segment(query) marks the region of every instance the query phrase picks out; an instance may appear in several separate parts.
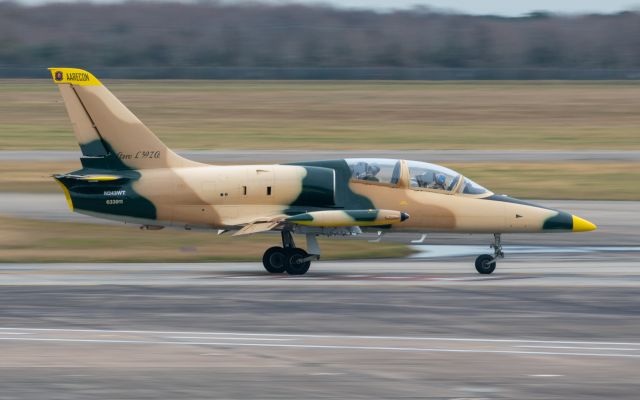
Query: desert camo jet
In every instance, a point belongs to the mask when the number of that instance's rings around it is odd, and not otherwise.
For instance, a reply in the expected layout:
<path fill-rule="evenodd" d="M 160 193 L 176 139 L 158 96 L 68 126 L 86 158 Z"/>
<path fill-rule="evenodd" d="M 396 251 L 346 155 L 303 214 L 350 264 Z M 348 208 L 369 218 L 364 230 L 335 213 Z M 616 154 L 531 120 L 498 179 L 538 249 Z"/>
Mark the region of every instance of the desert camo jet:
<path fill-rule="evenodd" d="M 474 264 L 480 274 L 493 273 L 497 259 L 504 257 L 501 244 L 501 233 L 574 231 L 578 232 L 595 230 L 595 225 L 574 215 L 494 193 L 456 172 L 438 165 L 408 160 L 356 158 L 269 165 L 209 165 L 185 159 L 171 150 L 88 71 L 69 68 L 50 68 L 51 74 L 61 93 L 82 153 L 80 170 L 53 176 L 61 185 L 71 210 L 84 214 L 138 225 L 147 229 L 160 229 L 167 226 L 216 230 L 220 233 L 231 231 L 236 236 L 279 230 L 283 245 L 269 248 L 263 255 L 263 265 L 269 273 L 306 274 L 312 261 L 321 258 L 316 236 L 358 235 L 364 232 L 407 232 L 488 233 L 494 235 L 493 254 L 479 255 Z M 293 239 L 293 233 L 306 235 L 307 251 L 297 247 Z"/>

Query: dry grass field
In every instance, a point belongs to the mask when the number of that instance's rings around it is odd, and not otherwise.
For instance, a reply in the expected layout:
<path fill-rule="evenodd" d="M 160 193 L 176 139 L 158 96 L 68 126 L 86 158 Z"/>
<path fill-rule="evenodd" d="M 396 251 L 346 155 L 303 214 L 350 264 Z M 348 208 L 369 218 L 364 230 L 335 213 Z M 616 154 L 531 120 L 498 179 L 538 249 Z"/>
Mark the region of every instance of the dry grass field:
<path fill-rule="evenodd" d="M 335 149 L 640 149 L 640 82 L 379 82 L 211 81 L 105 81 L 106 85 L 171 147 L 187 149 L 271 149 L 275 148 L 294 149 L 316 148 Z M 75 149 L 75 144 L 63 104 L 54 84 L 47 80 L 0 80 L 0 149 Z"/>
<path fill-rule="evenodd" d="M 211 232 L 200 232 L 196 231 L 184 232 L 168 229 L 157 231 L 142 231 L 130 225 L 95 225 L 83 223 L 54 222 L 16 219 L 0 217 L 0 262 L 185 262 L 208 261 L 259 261 L 267 248 L 278 244 L 280 239 L 278 235 L 264 235 L 236 238 L 226 235 L 218 236 Z M 320 239 L 320 245 L 323 250 L 323 259 L 375 258 L 400 257 L 410 254 L 411 250 L 402 244 L 392 243 L 378 243 L 374 245 L 362 240 L 328 240 Z M 295 240 L 304 245 L 304 237 L 300 237 Z"/>
<path fill-rule="evenodd" d="M 640 82 L 493 82 L 489 83 L 371 82 L 106 81 L 111 90 L 171 147 L 186 149 L 548 149 L 556 150 L 589 149 L 640 149 Z M 276 236 L 262 236 L 240 239 L 200 232 L 178 234 L 174 231 L 142 232 L 132 227 L 29 221 L 0 217 L 0 262 L 23 261 L 159 261 L 258 260 L 265 248 L 278 241 Z M 506 193 L 520 198 L 640 200 L 640 170 L 637 163 L 565 162 L 543 163 L 506 163 L 496 159 L 494 163 L 444 163 L 498 193 Z M 0 81 L 0 149 L 76 150 L 77 146 L 61 99 L 53 84 L 46 80 Z M 79 167 L 79 162 L 0 162 L 0 196 L 5 192 L 52 192 L 60 190 L 50 177 L 52 173 L 67 172 Z M 323 243 L 325 258 L 393 257 L 407 255 L 410 250 L 403 245 L 388 243 L 374 245 L 357 241 L 329 241 Z"/>

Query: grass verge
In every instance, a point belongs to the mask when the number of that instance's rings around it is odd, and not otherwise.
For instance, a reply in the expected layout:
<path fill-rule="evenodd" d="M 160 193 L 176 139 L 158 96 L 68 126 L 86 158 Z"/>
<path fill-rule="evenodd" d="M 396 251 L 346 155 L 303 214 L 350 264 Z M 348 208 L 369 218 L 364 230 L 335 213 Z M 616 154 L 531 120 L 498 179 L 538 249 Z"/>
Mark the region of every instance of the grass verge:
<path fill-rule="evenodd" d="M 233 148 L 246 149 L 497 149 L 640 149 L 640 143 L 637 139 L 640 125 L 640 84 L 636 82 L 423 82 L 392 81 L 388 82 L 265 81 L 106 81 L 106 85 L 137 115 L 171 147 L 189 149 Z M 0 149 L 74 149 L 75 143 L 64 106 L 54 84 L 47 80 L 2 80 L 0 86 Z"/>
<path fill-rule="evenodd" d="M 26 220 L 0 217 L 0 262 L 193 262 L 216 261 L 260 261 L 264 251 L 269 247 L 278 245 L 280 238 L 278 234 L 269 234 L 238 238 L 227 235 L 216 236 L 215 232 L 193 231 L 183 232 L 167 229 L 156 231 L 143 231 L 132 225 L 95 225 L 91 224 Z M 402 244 L 386 243 L 373 244 L 359 240 L 333 240 L 321 239 L 320 243 L 323 253 L 323 259 L 356 259 L 402 257 L 411 253 L 408 247 Z M 296 237 L 297 243 L 304 245 L 304 237 Z"/>

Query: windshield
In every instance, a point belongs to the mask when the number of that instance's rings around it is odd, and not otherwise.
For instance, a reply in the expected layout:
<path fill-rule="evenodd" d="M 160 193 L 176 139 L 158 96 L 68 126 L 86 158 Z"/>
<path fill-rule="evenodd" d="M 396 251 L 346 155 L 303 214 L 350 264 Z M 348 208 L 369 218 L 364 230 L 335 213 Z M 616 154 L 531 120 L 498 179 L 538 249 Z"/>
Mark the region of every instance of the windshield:
<path fill-rule="evenodd" d="M 456 186 L 461 176 L 456 172 L 447 168 L 438 165 L 414 161 L 407 161 L 407 165 L 409 170 L 410 183 L 410 187 L 415 188 L 423 188 L 446 191 L 452 191 Z"/>
<path fill-rule="evenodd" d="M 360 158 L 356 159 L 345 159 L 351 171 L 351 179 L 363 181 L 391 184 L 396 185 L 399 180 L 401 172 L 400 161 L 391 159 L 371 159 Z"/>
<path fill-rule="evenodd" d="M 466 194 L 475 195 L 483 194 L 488 192 L 488 190 L 470 179 L 465 177 L 464 180 L 464 184 L 463 188 L 462 193 Z"/>

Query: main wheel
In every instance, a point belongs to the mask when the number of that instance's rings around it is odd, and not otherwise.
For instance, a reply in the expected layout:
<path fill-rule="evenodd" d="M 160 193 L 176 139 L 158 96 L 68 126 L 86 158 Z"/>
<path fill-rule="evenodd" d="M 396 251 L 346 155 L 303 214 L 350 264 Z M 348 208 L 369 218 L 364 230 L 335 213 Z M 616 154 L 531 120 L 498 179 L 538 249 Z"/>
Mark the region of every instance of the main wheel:
<path fill-rule="evenodd" d="M 302 275 L 306 273 L 311 265 L 311 261 L 300 261 L 308 256 L 307 252 L 301 249 L 297 248 L 293 248 L 291 249 L 287 249 L 287 255 L 285 263 L 285 267 L 286 271 L 289 275 Z"/>
<path fill-rule="evenodd" d="M 262 260 L 264 267 L 268 272 L 273 273 L 283 273 L 285 270 L 285 264 L 288 253 L 281 247 L 270 247 L 264 254 Z"/>
<path fill-rule="evenodd" d="M 496 266 L 496 262 L 493 256 L 486 254 L 477 257 L 475 261 L 475 267 L 479 274 L 491 274 L 495 270 Z"/>

